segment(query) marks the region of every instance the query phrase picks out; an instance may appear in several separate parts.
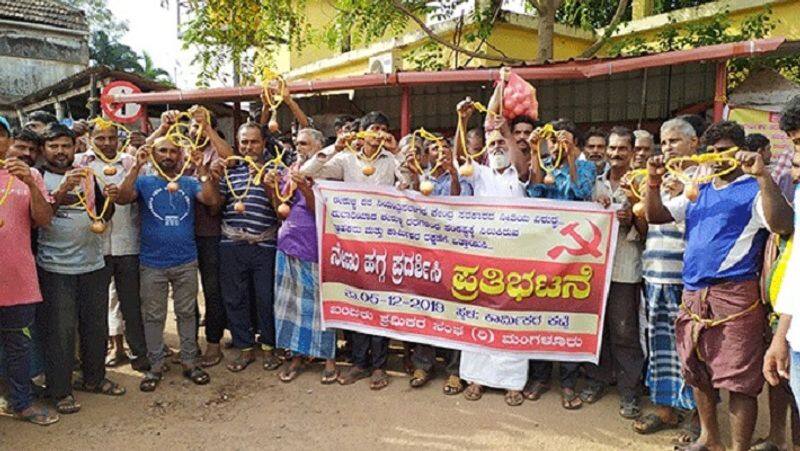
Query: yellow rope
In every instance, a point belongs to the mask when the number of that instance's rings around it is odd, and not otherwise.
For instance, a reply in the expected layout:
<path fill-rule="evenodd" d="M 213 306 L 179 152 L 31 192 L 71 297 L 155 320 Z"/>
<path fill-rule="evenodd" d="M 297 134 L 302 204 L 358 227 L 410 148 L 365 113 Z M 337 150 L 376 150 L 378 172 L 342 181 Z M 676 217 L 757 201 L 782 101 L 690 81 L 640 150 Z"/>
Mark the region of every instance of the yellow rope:
<path fill-rule="evenodd" d="M 466 136 L 466 128 L 463 119 L 460 114 L 458 114 L 457 123 L 457 130 L 459 134 L 459 139 L 461 143 L 461 148 L 464 153 L 465 158 L 469 161 L 473 161 L 485 153 L 488 148 L 488 142 L 478 153 L 470 154 L 467 147 Z M 490 111 L 483 105 L 479 102 L 472 102 L 473 107 L 479 112 L 489 114 L 498 117 L 499 115 Z"/>
<path fill-rule="evenodd" d="M 546 174 L 550 174 L 561 165 L 562 156 L 565 152 L 564 145 L 557 142 L 556 147 L 558 154 L 556 158 L 555 163 L 550 166 L 546 166 L 543 161 L 541 149 L 542 141 L 552 138 L 557 139 L 557 133 L 554 128 L 553 125 L 549 123 L 538 129 L 539 139 L 537 142 L 537 158 L 539 167 L 544 170 Z"/>
<path fill-rule="evenodd" d="M 88 201 L 84 193 L 79 190 L 75 190 L 74 193 L 78 199 L 78 203 L 72 205 L 75 206 L 79 205 L 83 207 L 89 217 L 94 221 L 105 222 L 103 218 L 107 212 L 108 208 L 110 207 L 111 199 L 106 195 L 101 212 L 99 214 L 95 214 L 88 206 Z M 86 173 L 87 181 L 90 174 L 94 175 L 94 171 L 90 168 L 86 167 L 84 169 Z"/>
<path fill-rule="evenodd" d="M 381 141 L 376 152 L 373 153 L 372 156 L 368 156 L 362 151 L 357 150 L 352 147 L 350 141 L 345 141 L 345 147 L 359 159 L 367 163 L 371 163 L 376 160 L 381 153 L 384 147 L 387 138 L 384 137 Z M 359 139 L 372 138 L 379 139 L 383 137 L 383 133 L 366 130 L 355 133 L 355 139 Z"/>
<path fill-rule="evenodd" d="M 285 195 L 281 192 L 280 187 L 279 179 L 276 179 L 274 186 L 276 197 L 283 203 L 287 203 L 292 197 L 297 187 L 294 182 L 290 178 L 287 185 L 288 189 L 288 193 Z"/>
<path fill-rule="evenodd" d="M 666 170 L 685 184 L 693 183 L 698 184 L 710 182 L 715 178 L 724 176 L 732 172 L 738 167 L 740 163 L 733 155 L 740 150 L 736 146 L 723 152 L 709 152 L 704 154 L 670 158 L 665 165 Z M 684 167 L 688 162 L 691 165 L 706 165 L 712 163 L 721 163 L 728 164 L 728 167 L 719 172 L 700 176 L 691 177 L 686 174 Z"/>
<path fill-rule="evenodd" d="M 173 145 L 183 148 L 189 148 L 193 151 L 206 147 L 211 139 L 203 132 L 202 128 L 199 128 L 195 137 L 191 138 L 189 135 L 194 112 L 199 110 L 204 113 L 207 123 L 210 123 L 210 112 L 205 108 L 198 106 L 194 106 L 187 111 L 178 113 L 176 117 L 176 121 L 168 130 L 165 136 Z"/>
<path fill-rule="evenodd" d="M 637 200 L 642 200 L 643 196 L 643 188 L 646 188 L 646 185 L 648 173 L 647 169 L 638 169 L 634 170 L 631 170 L 625 173 L 619 182 L 632 193 Z"/>
<path fill-rule="evenodd" d="M 442 143 L 444 139 L 429 132 L 423 128 L 419 128 L 412 133 L 412 147 L 416 150 L 416 140 L 417 136 L 425 140 L 434 142 L 437 146 L 439 151 L 439 156 L 433 168 L 427 171 L 422 168 L 415 150 L 412 152 L 415 167 L 420 175 L 423 175 L 429 178 L 434 174 L 441 164 L 441 157 L 444 147 Z"/>
<path fill-rule="evenodd" d="M 4 205 L 11 191 L 12 186 L 13 184 L 14 178 L 13 176 L 9 174 L 9 178 L 4 189 L 4 191 L 2 197 L 0 197 L 0 206 Z"/>
<path fill-rule="evenodd" d="M 226 184 L 231 194 L 236 201 L 242 201 L 248 194 L 254 177 L 251 177 L 248 168 L 248 176 L 245 188 L 241 194 L 237 194 L 230 180 L 228 172 L 228 162 L 237 161 L 243 162 L 249 166 L 255 168 L 256 172 L 258 178 L 263 168 L 259 168 L 250 157 L 231 156 L 224 159 L 226 164 L 223 166 L 223 170 Z"/>
<path fill-rule="evenodd" d="M 275 112 L 284 100 L 282 93 L 284 91 L 286 84 L 285 80 L 279 75 L 267 67 L 262 67 L 261 72 L 261 81 L 264 91 L 264 99 L 269 106 L 270 111 Z M 271 93 L 270 84 L 275 80 L 278 84 L 278 93 L 280 94 L 275 95 Z"/>
<path fill-rule="evenodd" d="M 130 145 L 131 137 L 131 133 L 129 129 L 122 124 L 111 121 L 101 117 L 96 117 L 88 122 L 100 130 L 106 130 L 111 128 L 115 128 L 118 130 L 123 130 L 126 134 L 126 139 L 121 146 L 116 149 L 115 157 L 110 158 L 106 157 L 101 150 L 96 147 L 93 138 L 89 140 L 93 151 L 96 156 L 108 165 L 111 165 L 115 163 L 121 158 L 125 151 L 120 152 L 120 149 L 125 149 Z"/>
<path fill-rule="evenodd" d="M 175 182 L 181 178 L 190 165 L 192 161 L 190 155 L 184 154 L 184 163 L 179 172 L 175 176 L 171 177 L 168 176 L 154 159 L 152 149 L 149 153 L 149 157 L 152 165 L 161 176 L 169 182 Z"/>

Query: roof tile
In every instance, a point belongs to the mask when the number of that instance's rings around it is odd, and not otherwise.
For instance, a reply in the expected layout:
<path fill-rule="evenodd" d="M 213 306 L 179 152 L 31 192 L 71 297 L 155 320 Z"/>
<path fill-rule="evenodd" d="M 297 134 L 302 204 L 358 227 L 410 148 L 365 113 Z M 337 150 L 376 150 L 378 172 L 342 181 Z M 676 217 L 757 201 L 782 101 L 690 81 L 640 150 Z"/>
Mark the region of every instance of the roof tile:
<path fill-rule="evenodd" d="M 71 30 L 88 31 L 88 27 L 84 12 L 56 0 L 0 0 L 0 19 L 12 20 L 22 22 L 33 23 L 47 25 Z"/>

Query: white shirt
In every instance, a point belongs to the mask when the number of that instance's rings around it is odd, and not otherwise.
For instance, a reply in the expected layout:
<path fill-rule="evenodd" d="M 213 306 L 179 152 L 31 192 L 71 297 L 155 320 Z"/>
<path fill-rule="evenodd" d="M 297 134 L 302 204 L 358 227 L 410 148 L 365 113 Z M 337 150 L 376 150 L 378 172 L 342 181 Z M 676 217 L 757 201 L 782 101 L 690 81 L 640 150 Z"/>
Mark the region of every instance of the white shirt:
<path fill-rule="evenodd" d="M 519 180 L 519 176 L 513 164 L 501 172 L 484 165 L 473 161 L 474 174 L 470 177 L 464 178 L 473 184 L 475 197 L 526 197 L 525 184 Z"/>
<path fill-rule="evenodd" d="M 644 246 L 640 235 L 632 224 L 626 226 L 620 225 L 613 265 L 611 281 L 621 283 L 639 283 L 642 279 L 642 251 Z M 618 187 L 614 191 L 607 172 L 597 178 L 592 198 L 595 202 L 602 196 L 608 197 L 615 204 L 623 205 L 629 202 L 624 191 Z"/>
<path fill-rule="evenodd" d="M 399 162 L 391 152 L 384 150 L 372 162 L 366 162 L 350 151 L 335 152 L 331 145 L 310 158 L 300 169 L 301 174 L 313 178 L 379 185 L 394 185 L 399 176 Z M 367 164 L 373 166 L 376 171 L 371 175 L 367 176 L 362 171 Z"/>
<path fill-rule="evenodd" d="M 526 383 L 528 375 L 528 359 L 502 354 L 492 354 L 467 351 L 462 351 L 460 362 L 460 376 L 467 381 L 490 387 L 511 390 L 522 390 Z M 526 197 L 525 184 L 520 182 L 518 174 L 513 164 L 501 172 L 473 161 L 474 172 L 472 176 L 465 179 L 473 184 L 475 197 Z"/>
<path fill-rule="evenodd" d="M 103 234 L 104 244 L 104 255 L 119 256 L 138 255 L 140 248 L 139 213 L 137 202 L 126 205 L 115 205 L 115 211 L 112 219 L 108 222 L 106 230 Z M 134 166 L 135 157 L 124 153 L 112 166 L 117 169 L 117 173 L 112 176 L 105 175 L 103 171 L 108 164 L 96 156 L 91 149 L 84 153 L 76 155 L 75 159 L 77 167 L 90 167 L 95 174 L 99 186 L 103 188 L 110 183 L 120 185 L 130 169 Z"/>

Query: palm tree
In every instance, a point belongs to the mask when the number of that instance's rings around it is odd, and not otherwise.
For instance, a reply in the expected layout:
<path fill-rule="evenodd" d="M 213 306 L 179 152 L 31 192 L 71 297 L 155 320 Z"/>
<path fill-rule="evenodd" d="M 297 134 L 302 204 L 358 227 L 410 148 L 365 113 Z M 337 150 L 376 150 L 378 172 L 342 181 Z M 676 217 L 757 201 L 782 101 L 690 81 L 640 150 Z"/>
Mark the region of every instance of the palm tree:
<path fill-rule="evenodd" d="M 105 31 L 97 31 L 92 34 L 91 59 L 98 65 L 104 65 L 116 70 L 120 70 L 128 72 L 135 72 L 139 73 L 143 71 L 142 67 L 139 63 L 139 57 L 133 49 L 110 38 Z"/>
<path fill-rule="evenodd" d="M 171 84 L 171 77 L 167 71 L 159 67 L 155 66 L 151 57 L 146 51 L 143 51 L 141 57 L 142 63 L 142 70 L 138 73 L 145 77 L 158 82 L 169 84 Z"/>

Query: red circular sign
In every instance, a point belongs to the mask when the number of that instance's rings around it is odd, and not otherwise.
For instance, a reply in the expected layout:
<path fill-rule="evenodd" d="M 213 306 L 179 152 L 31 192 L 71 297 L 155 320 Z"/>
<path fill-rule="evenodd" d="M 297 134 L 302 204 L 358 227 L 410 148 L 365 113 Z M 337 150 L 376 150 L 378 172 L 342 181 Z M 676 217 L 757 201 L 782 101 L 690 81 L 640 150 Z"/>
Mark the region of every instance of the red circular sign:
<path fill-rule="evenodd" d="M 111 82 L 104 86 L 101 93 L 101 107 L 105 114 L 113 121 L 121 123 L 132 123 L 139 119 L 143 114 L 144 110 L 140 104 L 134 103 L 117 103 L 111 102 L 111 96 L 126 94 L 141 93 L 139 87 L 128 81 L 117 80 Z"/>

